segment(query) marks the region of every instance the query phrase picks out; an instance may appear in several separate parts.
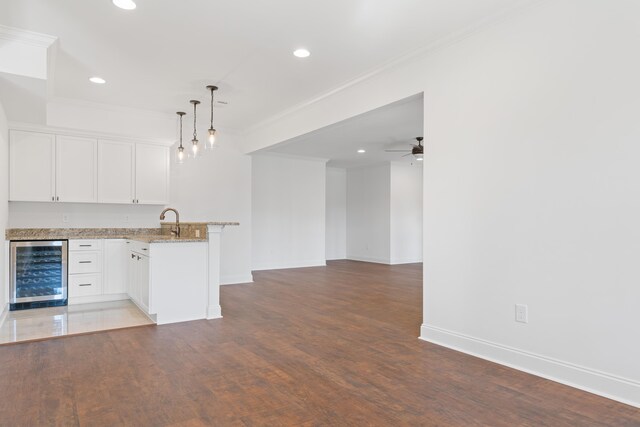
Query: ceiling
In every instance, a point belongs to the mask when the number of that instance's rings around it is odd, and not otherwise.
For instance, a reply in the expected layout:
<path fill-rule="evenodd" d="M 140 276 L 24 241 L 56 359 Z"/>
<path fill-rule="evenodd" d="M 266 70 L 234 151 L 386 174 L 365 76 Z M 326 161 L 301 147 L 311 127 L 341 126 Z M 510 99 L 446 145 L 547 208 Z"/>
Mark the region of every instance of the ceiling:
<path fill-rule="evenodd" d="M 285 0 L 258 1 L 254 0 L 136 0 L 138 7 L 133 11 L 118 10 L 109 0 L 1 0 L 0 5 L 0 24 L 57 36 L 59 41 L 52 96 L 170 113 L 189 107 L 188 100 L 194 98 L 207 102 L 206 84 L 217 84 L 220 88 L 217 99 L 229 102 L 217 110 L 216 123 L 219 127 L 242 130 L 284 110 L 335 88 L 398 57 L 527 2 L 523 0 L 332 0 L 317 1 Z M 302 46 L 312 51 L 310 58 L 300 59 L 293 56 L 291 51 Z M 108 84 L 98 86 L 87 81 L 92 75 L 104 77 Z"/>
<path fill-rule="evenodd" d="M 423 96 L 411 97 L 326 127 L 290 140 L 269 148 L 264 151 L 296 156 L 328 159 L 328 166 L 347 168 L 364 166 L 393 161 L 420 164 L 411 155 L 402 157 L 406 153 L 396 152 L 385 152 L 385 149 L 401 149 L 410 151 L 410 144 L 416 143 L 415 137 L 423 136 Z M 366 153 L 358 153 L 358 149 L 364 149 Z"/>

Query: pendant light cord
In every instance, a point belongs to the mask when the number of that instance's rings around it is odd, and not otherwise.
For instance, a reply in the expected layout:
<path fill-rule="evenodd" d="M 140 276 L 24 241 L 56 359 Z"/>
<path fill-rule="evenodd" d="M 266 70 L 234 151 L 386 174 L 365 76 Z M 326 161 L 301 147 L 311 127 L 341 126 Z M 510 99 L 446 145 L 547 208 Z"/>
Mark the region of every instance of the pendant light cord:
<path fill-rule="evenodd" d="M 180 131 L 180 148 L 183 148 L 183 115 L 181 114 L 179 115 Z"/>
<path fill-rule="evenodd" d="M 196 119 L 196 109 L 197 105 L 194 101 L 193 106 L 194 104 L 194 125 L 193 140 L 196 141 L 197 139 Z"/>
<path fill-rule="evenodd" d="M 212 87 L 211 92 L 211 111 L 210 128 L 214 129 L 213 128 L 214 116 L 214 90 Z"/>

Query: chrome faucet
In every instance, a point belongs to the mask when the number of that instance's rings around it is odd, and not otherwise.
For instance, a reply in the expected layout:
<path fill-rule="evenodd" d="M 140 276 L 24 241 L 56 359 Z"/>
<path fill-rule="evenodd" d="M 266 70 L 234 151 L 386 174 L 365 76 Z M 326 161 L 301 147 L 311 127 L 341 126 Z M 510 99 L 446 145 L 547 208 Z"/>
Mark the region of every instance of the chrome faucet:
<path fill-rule="evenodd" d="M 175 237 L 180 237 L 180 231 L 179 214 L 177 210 L 173 208 L 165 208 L 160 215 L 160 220 L 165 220 L 165 216 L 166 212 L 171 211 L 175 212 L 176 219 L 175 228 L 172 227 L 170 231 Z"/>

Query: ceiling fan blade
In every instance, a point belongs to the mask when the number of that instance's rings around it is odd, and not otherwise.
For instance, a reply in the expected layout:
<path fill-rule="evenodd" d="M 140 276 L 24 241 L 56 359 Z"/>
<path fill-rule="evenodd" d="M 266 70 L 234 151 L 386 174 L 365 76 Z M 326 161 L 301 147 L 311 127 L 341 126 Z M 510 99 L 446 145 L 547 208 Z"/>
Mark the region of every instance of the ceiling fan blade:
<path fill-rule="evenodd" d="M 409 153 L 408 153 L 402 156 L 403 157 L 410 156 L 408 155 L 413 155 L 413 153 L 411 152 Z"/>
<path fill-rule="evenodd" d="M 385 152 L 409 152 L 412 150 L 408 150 L 404 149 L 406 150 L 385 150 Z"/>

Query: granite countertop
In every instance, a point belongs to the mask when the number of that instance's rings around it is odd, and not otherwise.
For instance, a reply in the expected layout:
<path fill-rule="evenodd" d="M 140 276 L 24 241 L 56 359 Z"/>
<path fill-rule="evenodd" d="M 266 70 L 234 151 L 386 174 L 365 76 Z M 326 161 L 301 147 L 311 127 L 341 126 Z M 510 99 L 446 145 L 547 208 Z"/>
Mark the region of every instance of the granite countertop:
<path fill-rule="evenodd" d="M 134 240 L 149 243 L 170 243 L 193 242 L 202 242 L 207 241 L 207 236 L 206 227 L 201 231 L 199 237 L 191 233 L 191 229 L 199 228 L 208 225 L 235 226 L 240 224 L 237 222 L 203 222 L 199 223 L 181 223 L 181 227 L 183 232 L 181 237 L 177 238 L 170 234 L 168 223 L 163 223 L 166 227 L 158 228 L 19 228 L 7 229 L 5 235 L 6 240 L 22 241 L 27 240 L 84 239 L 123 239 Z"/>

